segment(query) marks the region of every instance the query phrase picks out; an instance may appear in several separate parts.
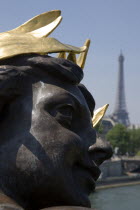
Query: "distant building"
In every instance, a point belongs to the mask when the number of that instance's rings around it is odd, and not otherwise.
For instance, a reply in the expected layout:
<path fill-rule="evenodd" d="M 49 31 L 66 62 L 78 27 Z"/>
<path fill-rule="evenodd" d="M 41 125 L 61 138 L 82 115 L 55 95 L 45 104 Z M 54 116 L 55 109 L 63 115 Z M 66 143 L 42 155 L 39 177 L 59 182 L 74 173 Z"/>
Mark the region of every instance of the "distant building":
<path fill-rule="evenodd" d="M 118 80 L 117 95 L 115 107 L 113 114 L 109 117 L 115 122 L 113 123 L 117 124 L 119 123 L 125 125 L 126 127 L 130 126 L 130 123 L 127 110 L 126 107 L 125 96 L 124 79 L 124 67 L 123 65 L 124 61 L 124 57 L 121 52 L 118 60 L 119 62 Z"/>
<path fill-rule="evenodd" d="M 103 129 L 102 134 L 105 135 L 107 134 L 109 130 L 110 130 L 115 126 L 115 122 L 109 117 L 104 117 L 102 121 L 102 127 Z"/>
<path fill-rule="evenodd" d="M 123 64 L 124 60 L 124 55 L 123 57 L 122 52 L 119 56 L 119 60 L 118 58 L 119 63 L 118 80 L 117 95 L 115 107 L 113 114 L 109 116 L 105 116 L 102 121 L 102 132 L 101 136 L 103 139 L 108 132 L 110 130 L 117 124 L 122 124 L 126 126 L 131 128 L 129 119 L 128 114 L 126 107 L 125 97 L 124 80 L 124 68 Z"/>

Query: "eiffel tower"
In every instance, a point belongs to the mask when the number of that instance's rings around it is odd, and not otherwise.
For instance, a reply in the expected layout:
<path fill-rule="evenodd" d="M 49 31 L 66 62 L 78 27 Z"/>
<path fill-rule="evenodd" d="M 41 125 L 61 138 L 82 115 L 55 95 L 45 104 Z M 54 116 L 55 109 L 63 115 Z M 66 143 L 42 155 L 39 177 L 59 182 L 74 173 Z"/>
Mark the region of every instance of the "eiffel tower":
<path fill-rule="evenodd" d="M 127 110 L 126 107 L 125 97 L 124 80 L 124 67 L 123 65 L 124 61 L 124 57 L 122 53 L 119 56 L 119 60 L 118 58 L 119 63 L 118 80 L 117 95 L 115 107 L 114 111 L 111 117 L 114 121 L 115 123 L 119 123 L 125 125 L 127 128 L 130 124 L 130 123 Z"/>

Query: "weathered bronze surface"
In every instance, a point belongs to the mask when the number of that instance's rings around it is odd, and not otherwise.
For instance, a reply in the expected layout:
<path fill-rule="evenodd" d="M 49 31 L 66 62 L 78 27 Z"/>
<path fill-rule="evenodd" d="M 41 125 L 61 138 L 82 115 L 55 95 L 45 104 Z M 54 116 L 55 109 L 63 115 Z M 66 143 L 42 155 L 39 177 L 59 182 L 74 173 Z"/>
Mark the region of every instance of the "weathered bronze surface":
<path fill-rule="evenodd" d="M 79 66 L 72 62 L 63 58 L 54 58 L 47 55 L 33 54 L 29 53 L 21 55 L 18 52 L 18 55 L 0 60 L 0 161 L 0 209 L 29 209 L 36 210 L 58 206 L 69 206 L 57 209 L 72 209 L 90 207 L 89 194 L 95 190 L 95 183 L 100 174 L 99 166 L 103 161 L 111 156 L 112 152 L 111 148 L 106 142 L 96 139 L 96 133 L 93 127 L 92 120 L 95 104 L 94 99 L 86 88 L 80 83 L 83 77 L 83 71 Z M 84 53 L 82 60 L 84 61 L 87 52 Z"/>

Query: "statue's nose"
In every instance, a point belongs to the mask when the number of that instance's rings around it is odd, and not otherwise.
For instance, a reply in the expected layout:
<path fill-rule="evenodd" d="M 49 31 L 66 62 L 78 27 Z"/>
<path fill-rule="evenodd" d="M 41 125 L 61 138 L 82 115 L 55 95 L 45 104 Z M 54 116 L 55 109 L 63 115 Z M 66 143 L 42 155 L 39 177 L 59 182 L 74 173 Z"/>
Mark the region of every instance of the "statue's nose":
<path fill-rule="evenodd" d="M 88 151 L 89 151 L 90 158 L 99 166 L 100 165 L 106 160 L 111 158 L 113 154 L 113 151 L 111 145 L 105 140 L 100 139 L 102 138 L 97 138 L 96 142 L 95 144 L 90 146 Z"/>

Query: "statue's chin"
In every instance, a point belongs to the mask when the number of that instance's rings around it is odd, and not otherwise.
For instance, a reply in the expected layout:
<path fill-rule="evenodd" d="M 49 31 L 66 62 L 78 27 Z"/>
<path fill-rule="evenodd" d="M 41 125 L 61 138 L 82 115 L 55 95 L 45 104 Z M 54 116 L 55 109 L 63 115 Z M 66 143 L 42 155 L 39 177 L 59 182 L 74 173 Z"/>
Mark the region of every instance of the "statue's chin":
<path fill-rule="evenodd" d="M 86 197 L 82 200 L 80 200 L 80 199 L 75 202 L 74 200 L 74 202 L 72 201 L 67 202 L 63 200 L 62 202 L 58 201 L 60 202 L 51 202 L 49 203 L 45 201 L 48 199 L 44 200 L 40 201 L 40 202 L 35 204 L 35 203 L 30 204 L 25 207 L 27 208 L 32 209 L 36 208 L 39 209 L 43 209 L 47 208 L 46 209 L 54 207 L 54 210 L 56 206 L 66 206 L 70 207 L 68 209 L 73 206 L 74 208 L 75 206 L 77 210 L 78 207 L 82 207 L 79 209 L 90 208 L 91 208 L 91 205 L 89 200 L 88 197 Z M 61 210 L 63 209 L 61 208 L 60 208 Z"/>

